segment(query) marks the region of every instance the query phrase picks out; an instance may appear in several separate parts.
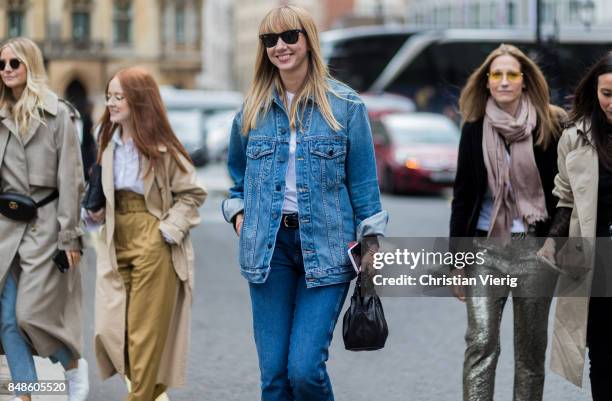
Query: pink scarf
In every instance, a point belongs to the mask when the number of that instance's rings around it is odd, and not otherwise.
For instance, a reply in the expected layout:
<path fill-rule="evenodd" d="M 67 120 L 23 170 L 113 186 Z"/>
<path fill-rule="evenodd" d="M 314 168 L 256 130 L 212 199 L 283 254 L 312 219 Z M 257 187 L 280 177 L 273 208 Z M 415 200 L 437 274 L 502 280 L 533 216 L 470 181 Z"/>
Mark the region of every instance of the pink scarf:
<path fill-rule="evenodd" d="M 483 126 L 483 152 L 485 165 L 488 173 L 488 184 L 494 197 L 489 237 L 501 238 L 506 243 L 510 240 L 511 230 L 513 219 L 520 217 L 523 221 L 530 225 L 548 218 L 543 190 L 533 151 L 532 132 L 537 122 L 537 114 L 535 108 L 527 97 L 523 96 L 520 101 L 516 118 L 499 108 L 491 97 L 487 103 Z M 511 157 L 508 163 L 504 142 L 504 138 L 509 145 Z"/>

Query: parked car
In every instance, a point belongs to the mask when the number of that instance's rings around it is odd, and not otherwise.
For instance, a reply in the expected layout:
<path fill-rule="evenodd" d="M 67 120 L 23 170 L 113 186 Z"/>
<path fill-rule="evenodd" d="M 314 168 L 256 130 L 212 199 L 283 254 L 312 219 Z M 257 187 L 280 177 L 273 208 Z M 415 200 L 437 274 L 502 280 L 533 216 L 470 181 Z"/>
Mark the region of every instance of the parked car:
<path fill-rule="evenodd" d="M 236 114 L 236 110 L 231 111 L 225 111 L 216 113 L 207 118 L 204 126 L 205 134 L 206 146 L 208 157 L 210 162 L 219 161 L 227 160 L 227 154 L 231 129 L 234 117 Z"/>
<path fill-rule="evenodd" d="M 206 146 L 205 137 L 203 134 L 203 129 L 202 116 L 199 110 L 168 110 L 168 118 L 171 126 L 176 135 L 187 151 L 195 166 L 199 167 L 205 165 L 208 160 L 208 154 Z"/>
<path fill-rule="evenodd" d="M 416 111 L 416 107 L 413 101 L 409 98 L 405 96 L 389 93 L 382 92 L 380 93 L 367 92 L 359 94 L 364 103 L 368 112 L 370 119 L 378 119 L 386 114 L 395 113 L 411 112 Z"/>
<path fill-rule="evenodd" d="M 415 113 L 390 114 L 371 120 L 379 183 L 382 191 L 393 193 L 404 192 L 431 192 L 438 191 L 453 185 L 455 176 L 460 132 L 457 126 L 449 119 L 443 115 L 428 113 Z"/>
<path fill-rule="evenodd" d="M 208 141 L 207 132 L 211 126 L 216 127 L 215 122 L 219 113 L 225 116 L 229 113 L 235 113 L 242 103 L 243 97 L 240 92 L 224 91 L 189 90 L 175 89 L 171 87 L 161 87 L 160 91 L 167 110 L 171 126 L 189 153 L 196 167 L 203 166 L 211 156 L 217 158 L 218 150 L 218 140 Z M 225 136 L 229 139 L 229 128 Z M 213 144 L 212 149 L 207 146 Z"/>

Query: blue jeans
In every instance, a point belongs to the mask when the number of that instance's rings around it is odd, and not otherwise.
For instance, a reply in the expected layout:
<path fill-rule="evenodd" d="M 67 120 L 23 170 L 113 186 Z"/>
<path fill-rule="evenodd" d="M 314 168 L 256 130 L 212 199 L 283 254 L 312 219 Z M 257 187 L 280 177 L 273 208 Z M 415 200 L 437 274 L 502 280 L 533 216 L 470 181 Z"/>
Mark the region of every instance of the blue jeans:
<path fill-rule="evenodd" d="M 12 380 L 21 382 L 34 381 L 38 380 L 32 352 L 30 347 L 20 332 L 16 316 L 17 286 L 15 279 L 10 271 L 7 274 L 6 281 L 0 297 L 0 340 L 6 356 Z M 65 346 L 61 346 L 50 358 L 54 362 L 60 362 L 65 369 L 73 358 L 72 354 Z M 16 394 L 27 394 L 24 392 L 19 392 Z"/>
<path fill-rule="evenodd" d="M 258 353 L 261 378 L 262 401 L 334 401 L 332 386 L 325 366 L 334 328 L 348 291 L 350 283 L 345 283 L 307 288 L 301 252 L 299 231 L 281 227 L 278 233 L 271 263 L 271 271 L 266 281 L 261 284 L 249 283 L 253 314 L 254 336 Z"/>

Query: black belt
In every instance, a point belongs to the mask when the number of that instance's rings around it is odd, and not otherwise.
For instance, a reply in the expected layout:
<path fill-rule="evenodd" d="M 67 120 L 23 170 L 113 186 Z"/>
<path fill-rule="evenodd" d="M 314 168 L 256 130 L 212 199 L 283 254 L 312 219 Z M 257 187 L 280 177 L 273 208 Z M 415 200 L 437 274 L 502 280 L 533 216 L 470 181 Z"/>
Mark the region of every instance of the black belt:
<path fill-rule="evenodd" d="M 299 228 L 299 218 L 298 213 L 293 213 L 289 214 L 283 214 L 282 216 L 281 223 L 282 227 L 290 229 L 295 229 Z"/>

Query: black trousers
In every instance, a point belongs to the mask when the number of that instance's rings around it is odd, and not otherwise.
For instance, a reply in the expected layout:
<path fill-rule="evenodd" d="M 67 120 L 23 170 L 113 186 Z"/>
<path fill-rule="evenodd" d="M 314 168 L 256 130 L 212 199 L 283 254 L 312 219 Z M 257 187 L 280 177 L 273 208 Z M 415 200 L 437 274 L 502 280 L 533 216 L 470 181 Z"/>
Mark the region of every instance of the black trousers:
<path fill-rule="evenodd" d="M 605 401 L 612 400 L 612 298 L 608 297 L 590 298 L 587 331 L 587 339 L 588 353 L 590 361 L 590 372 L 591 388 L 593 401 Z"/>

